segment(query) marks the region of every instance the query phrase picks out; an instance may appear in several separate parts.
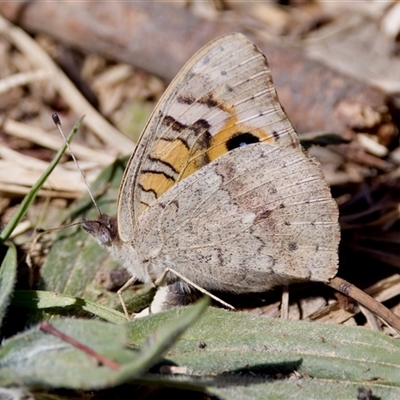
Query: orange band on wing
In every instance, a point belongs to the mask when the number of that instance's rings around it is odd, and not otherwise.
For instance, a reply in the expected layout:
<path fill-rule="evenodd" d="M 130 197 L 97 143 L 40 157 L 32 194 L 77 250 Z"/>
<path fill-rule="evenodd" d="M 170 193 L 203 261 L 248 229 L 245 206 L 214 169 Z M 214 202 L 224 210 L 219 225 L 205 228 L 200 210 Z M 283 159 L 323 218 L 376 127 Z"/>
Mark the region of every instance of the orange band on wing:
<path fill-rule="evenodd" d="M 180 140 L 169 141 L 160 139 L 153 148 L 149 154 L 152 159 L 158 160 L 171 167 L 173 171 L 179 174 L 186 165 L 189 154 L 189 150 L 186 144 Z"/>
<path fill-rule="evenodd" d="M 158 198 L 165 192 L 175 184 L 175 180 L 173 178 L 169 177 L 162 173 L 156 172 L 143 172 L 140 176 L 139 183 L 144 191 L 150 191 L 154 192 L 157 198 Z"/>

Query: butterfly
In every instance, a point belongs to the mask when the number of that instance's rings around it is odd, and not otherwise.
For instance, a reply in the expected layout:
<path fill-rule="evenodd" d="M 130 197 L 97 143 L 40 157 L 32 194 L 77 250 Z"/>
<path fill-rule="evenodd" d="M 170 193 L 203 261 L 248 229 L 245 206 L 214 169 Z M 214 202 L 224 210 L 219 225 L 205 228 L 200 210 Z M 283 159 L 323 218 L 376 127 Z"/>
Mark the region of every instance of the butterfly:
<path fill-rule="evenodd" d="M 305 153 L 293 128 L 279 102 L 266 58 L 252 42 L 240 33 L 232 33 L 210 42 L 192 57 L 173 80 L 155 108 L 126 167 L 119 192 L 117 216 L 100 215 L 97 220 L 83 222 L 83 228 L 109 249 L 115 258 L 136 278 L 146 283 L 154 282 L 164 274 L 164 283 L 171 284 L 183 277 L 208 291 L 214 290 L 241 293 L 265 291 L 277 285 L 306 281 L 328 282 L 337 273 L 339 233 L 338 209 L 317 162 Z"/>

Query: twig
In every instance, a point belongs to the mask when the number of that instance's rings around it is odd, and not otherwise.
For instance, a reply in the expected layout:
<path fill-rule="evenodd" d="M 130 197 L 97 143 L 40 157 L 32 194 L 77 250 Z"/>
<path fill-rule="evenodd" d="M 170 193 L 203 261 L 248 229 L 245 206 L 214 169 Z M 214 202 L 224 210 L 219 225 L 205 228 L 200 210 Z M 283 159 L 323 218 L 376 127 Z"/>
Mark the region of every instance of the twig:
<path fill-rule="evenodd" d="M 67 335 L 53 327 L 51 324 L 45 321 L 41 323 L 39 328 L 41 331 L 49 333 L 53 335 L 70 344 L 88 355 L 96 359 L 99 363 L 108 367 L 116 371 L 120 370 L 121 366 L 113 360 L 100 354 L 87 346 Z"/>

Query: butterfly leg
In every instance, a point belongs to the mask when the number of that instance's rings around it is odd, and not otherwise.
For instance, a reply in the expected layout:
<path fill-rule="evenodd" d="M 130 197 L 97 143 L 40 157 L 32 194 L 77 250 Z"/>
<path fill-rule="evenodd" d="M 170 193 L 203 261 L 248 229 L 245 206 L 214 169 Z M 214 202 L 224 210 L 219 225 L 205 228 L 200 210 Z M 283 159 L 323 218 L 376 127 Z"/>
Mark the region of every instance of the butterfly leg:
<path fill-rule="evenodd" d="M 190 290 L 185 282 L 180 280 L 167 285 L 163 285 L 158 287 L 150 305 L 139 313 L 135 315 L 135 318 L 139 318 L 151 314 L 162 312 L 170 309 L 174 307 L 180 307 L 188 305 L 198 300 L 202 295 L 197 291 Z"/>
<path fill-rule="evenodd" d="M 163 272 L 157 280 L 153 282 L 155 286 L 161 286 L 163 283 L 165 279 L 168 272 L 172 273 L 182 280 L 202 293 L 207 295 L 213 299 L 220 303 L 226 307 L 234 310 L 235 308 L 221 299 L 199 286 L 192 281 L 188 279 L 177 271 L 173 269 L 168 267 Z"/>
<path fill-rule="evenodd" d="M 282 289 L 281 306 L 281 319 L 285 319 L 287 320 L 289 316 L 289 287 L 286 285 L 284 285 Z"/>
<path fill-rule="evenodd" d="M 117 292 L 121 304 L 125 315 L 128 321 L 130 320 L 130 317 L 124 300 L 122 296 L 122 293 L 130 286 L 136 281 L 136 277 L 132 276 Z"/>

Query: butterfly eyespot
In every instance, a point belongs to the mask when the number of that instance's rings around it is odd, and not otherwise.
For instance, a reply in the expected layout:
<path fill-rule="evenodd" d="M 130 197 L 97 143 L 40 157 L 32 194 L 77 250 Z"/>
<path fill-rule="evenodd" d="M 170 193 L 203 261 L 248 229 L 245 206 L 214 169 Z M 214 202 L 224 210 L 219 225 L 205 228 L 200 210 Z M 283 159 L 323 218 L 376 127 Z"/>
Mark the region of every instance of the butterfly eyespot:
<path fill-rule="evenodd" d="M 239 133 L 234 136 L 227 141 L 226 144 L 228 151 L 230 151 L 236 148 L 246 146 L 246 145 L 256 143 L 260 141 L 260 139 L 249 132 L 242 132 L 244 133 Z"/>

